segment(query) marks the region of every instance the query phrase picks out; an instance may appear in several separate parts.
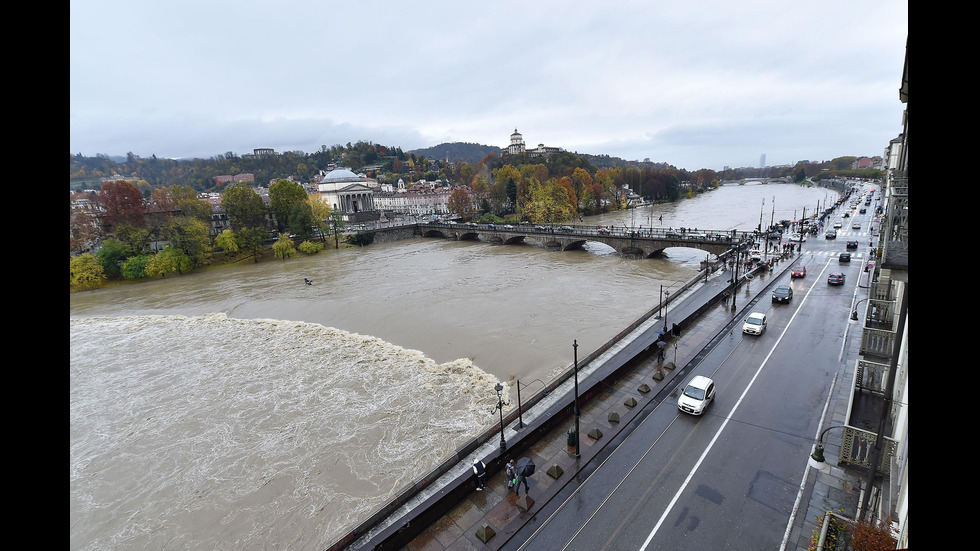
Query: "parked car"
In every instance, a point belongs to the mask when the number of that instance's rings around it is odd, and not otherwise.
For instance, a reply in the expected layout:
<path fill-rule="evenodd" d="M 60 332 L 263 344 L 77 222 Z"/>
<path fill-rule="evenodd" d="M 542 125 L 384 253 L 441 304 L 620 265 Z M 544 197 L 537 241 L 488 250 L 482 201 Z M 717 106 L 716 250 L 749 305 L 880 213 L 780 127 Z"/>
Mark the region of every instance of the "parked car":
<path fill-rule="evenodd" d="M 827 239 L 836 239 L 837 235 L 837 233 L 835 230 L 831 229 L 826 232 L 825 237 Z"/>
<path fill-rule="evenodd" d="M 782 285 L 775 288 L 772 293 L 772 302 L 790 302 L 793 297 L 793 291 L 791 287 L 787 285 Z"/>
<path fill-rule="evenodd" d="M 806 274 L 806 270 L 805 266 L 801 265 L 797 265 L 792 268 L 791 274 L 791 278 L 803 278 Z"/>
<path fill-rule="evenodd" d="M 764 333 L 767 326 L 767 320 L 765 314 L 757 312 L 752 312 L 745 320 L 743 324 L 743 333 L 756 335 L 760 335 Z"/>
<path fill-rule="evenodd" d="M 684 389 L 678 399 L 678 409 L 687 413 L 695 415 L 701 415 L 715 398 L 715 386 L 713 380 L 707 377 L 701 376 L 695 376 Z"/>
<path fill-rule="evenodd" d="M 847 249 L 857 249 L 858 247 L 858 241 L 854 240 L 849 240 L 851 241 L 847 241 L 846 246 Z"/>
<path fill-rule="evenodd" d="M 828 285 L 843 285 L 845 282 L 845 274 L 838 272 L 833 272 L 828 277 Z"/>

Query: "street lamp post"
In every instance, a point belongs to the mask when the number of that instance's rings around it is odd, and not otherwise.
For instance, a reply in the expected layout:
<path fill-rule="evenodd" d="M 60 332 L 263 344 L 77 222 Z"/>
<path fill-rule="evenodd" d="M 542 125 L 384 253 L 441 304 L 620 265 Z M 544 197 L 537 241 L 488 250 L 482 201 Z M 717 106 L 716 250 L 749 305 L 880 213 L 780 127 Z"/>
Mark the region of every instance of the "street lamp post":
<path fill-rule="evenodd" d="M 574 373 L 575 387 L 574 412 L 575 414 L 575 456 L 576 458 L 580 457 L 580 443 L 579 439 L 580 423 L 579 395 L 578 386 L 577 347 L 577 340 L 573 340 Z"/>
<path fill-rule="evenodd" d="M 669 299 L 670 291 L 664 291 L 665 298 L 664 301 L 664 333 L 666 334 L 668 329 L 667 324 L 667 308 L 669 303 Z"/>
<path fill-rule="evenodd" d="M 508 404 L 503 401 L 502 394 L 503 387 L 501 383 L 497 383 L 494 388 L 497 393 L 498 398 L 498 402 L 496 406 L 500 413 L 500 443 L 501 451 L 506 450 L 506 443 L 504 435 L 504 425 L 502 413 L 503 407 Z"/>

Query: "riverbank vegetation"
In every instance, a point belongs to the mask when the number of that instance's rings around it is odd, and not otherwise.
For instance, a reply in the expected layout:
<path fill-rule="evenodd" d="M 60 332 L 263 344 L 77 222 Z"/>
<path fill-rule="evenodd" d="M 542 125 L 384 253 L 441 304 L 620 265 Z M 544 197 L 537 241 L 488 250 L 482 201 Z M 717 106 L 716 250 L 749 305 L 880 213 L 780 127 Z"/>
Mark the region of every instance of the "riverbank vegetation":
<path fill-rule="evenodd" d="M 825 163 L 801 163 L 794 167 L 689 171 L 661 163 L 629 161 L 606 156 L 581 155 L 564 151 L 548 156 L 486 154 L 477 162 L 442 160 L 367 142 L 326 147 L 314 153 L 288 152 L 272 155 L 237 155 L 231 152 L 208 159 L 178 160 L 140 157 L 130 153 L 124 159 L 70 155 L 70 186 L 74 192 L 70 208 L 70 290 L 193 272 L 212 266 L 276 258 L 285 260 L 298 254 L 317 254 L 327 249 L 370 244 L 374 234 L 345 232 L 344 217 L 309 191 L 322 171 L 344 165 L 382 183 L 428 182 L 449 191 L 448 211 L 467 220 L 524 222 L 550 224 L 652 202 L 672 202 L 713 189 L 725 181 L 752 177 L 785 178 L 799 181 L 833 177 L 876 177 L 872 171 L 853 171 L 855 158 L 844 157 Z M 271 182 L 264 198 L 252 182 Z"/>

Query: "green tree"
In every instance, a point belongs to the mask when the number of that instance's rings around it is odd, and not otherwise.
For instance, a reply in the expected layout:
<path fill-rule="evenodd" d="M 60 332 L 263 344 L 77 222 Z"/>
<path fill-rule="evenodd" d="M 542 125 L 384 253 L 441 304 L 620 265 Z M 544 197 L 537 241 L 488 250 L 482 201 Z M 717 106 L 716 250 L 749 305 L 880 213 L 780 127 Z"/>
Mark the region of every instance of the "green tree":
<path fill-rule="evenodd" d="M 536 184 L 531 191 L 532 198 L 525 210 L 526 216 L 535 223 L 546 224 L 557 224 L 568 220 L 575 214 L 572 208 L 570 191 L 568 183 L 564 184 L 557 179 L 553 178 L 542 184 Z"/>
<path fill-rule="evenodd" d="M 291 238 L 284 234 L 281 234 L 277 240 L 273 245 L 273 251 L 276 257 L 284 260 L 297 253 L 294 244 Z"/>
<path fill-rule="evenodd" d="M 308 195 L 303 186 L 295 182 L 280 178 L 270 184 L 269 189 L 270 208 L 275 216 L 278 226 L 280 232 L 288 228 L 292 231 L 293 224 L 290 221 L 290 216 L 292 215 L 297 204 L 305 204 Z"/>
<path fill-rule="evenodd" d="M 312 219 L 312 225 L 316 227 L 317 233 L 323 243 L 326 241 L 326 235 L 330 232 L 331 223 L 330 219 L 333 210 L 320 195 L 310 195 L 306 201 L 309 208 Z"/>
<path fill-rule="evenodd" d="M 289 217 L 290 222 L 289 227 L 290 233 L 294 234 L 299 240 L 304 241 L 312 238 L 314 221 L 312 215 L 312 210 L 309 204 L 305 201 L 295 203 Z"/>
<path fill-rule="evenodd" d="M 96 256 L 90 253 L 84 253 L 70 259 L 70 287 L 80 289 L 95 287 L 104 283 L 106 279 L 103 268 Z"/>
<path fill-rule="evenodd" d="M 169 273 L 177 273 L 181 274 L 185 271 L 189 271 L 192 267 L 191 259 L 181 251 L 170 247 L 166 247 L 161 251 L 152 256 L 146 263 L 145 270 L 147 276 L 152 277 L 159 275 L 162 277 Z"/>
<path fill-rule="evenodd" d="M 339 249 L 339 236 L 344 232 L 346 225 L 343 217 L 343 213 L 338 209 L 332 209 L 328 222 L 331 227 L 331 231 L 335 239 L 335 248 Z"/>
<path fill-rule="evenodd" d="M 152 255 L 141 254 L 136 256 L 131 257 L 124 261 L 121 268 L 122 277 L 129 280 L 136 279 L 141 279 L 146 277 L 146 265 Z"/>
<path fill-rule="evenodd" d="M 226 229 L 215 238 L 214 245 L 229 253 L 235 253 L 239 251 L 239 241 L 237 236 L 231 229 Z"/>
<path fill-rule="evenodd" d="M 130 255 L 138 254 L 146 251 L 149 246 L 150 232 L 146 228 L 134 226 L 128 223 L 122 223 L 117 225 L 114 232 L 117 239 L 127 245 L 130 249 Z"/>
<path fill-rule="evenodd" d="M 210 259 L 213 251 L 211 243 L 209 226 L 204 222 L 191 216 L 180 216 L 173 219 L 169 226 L 168 231 L 171 246 L 182 251 L 191 261 L 193 266 L 199 266 L 207 263 Z"/>
<path fill-rule="evenodd" d="M 190 216 L 198 219 L 206 223 L 210 221 L 213 209 L 209 203 L 199 198 L 197 192 L 189 186 L 185 185 L 174 185 L 166 189 L 169 201 L 178 212 L 186 216 Z"/>
<path fill-rule="evenodd" d="M 247 183 L 238 182 L 228 187 L 223 193 L 221 204 L 227 215 L 233 230 L 237 232 L 244 228 L 265 228 L 267 209 L 261 197 Z"/>
<path fill-rule="evenodd" d="M 132 248 L 126 244 L 118 240 L 110 238 L 104 241 L 100 249 L 96 254 L 97 259 L 102 268 L 105 278 L 114 279 L 120 276 L 120 266 L 123 260 L 132 255 Z"/>
<path fill-rule="evenodd" d="M 237 232 L 239 250 L 246 254 L 250 254 L 253 258 L 255 263 L 258 262 L 263 243 L 268 233 L 261 229 L 253 227 L 245 227 Z"/>
<path fill-rule="evenodd" d="M 317 254 L 322 251 L 324 247 L 323 243 L 316 243 L 309 241 L 303 241 L 298 247 L 299 251 L 307 255 Z"/>

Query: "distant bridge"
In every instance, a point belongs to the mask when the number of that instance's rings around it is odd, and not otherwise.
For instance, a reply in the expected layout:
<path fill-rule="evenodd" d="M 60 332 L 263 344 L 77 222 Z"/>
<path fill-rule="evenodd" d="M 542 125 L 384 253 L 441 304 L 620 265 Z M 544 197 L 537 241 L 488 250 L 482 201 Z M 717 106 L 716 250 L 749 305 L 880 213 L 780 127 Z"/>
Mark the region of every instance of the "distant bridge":
<path fill-rule="evenodd" d="M 625 256 L 646 258 L 659 255 L 665 249 L 671 247 L 684 247 L 701 249 L 718 256 L 731 250 L 735 246 L 755 240 L 752 233 L 732 230 L 674 229 L 639 229 L 609 226 L 592 226 L 578 225 L 570 226 L 512 225 L 441 222 L 419 223 L 418 230 L 423 237 L 438 237 L 459 240 L 480 240 L 495 244 L 520 244 L 528 240 L 536 241 L 547 248 L 565 250 L 580 249 L 589 241 L 606 244 Z"/>

